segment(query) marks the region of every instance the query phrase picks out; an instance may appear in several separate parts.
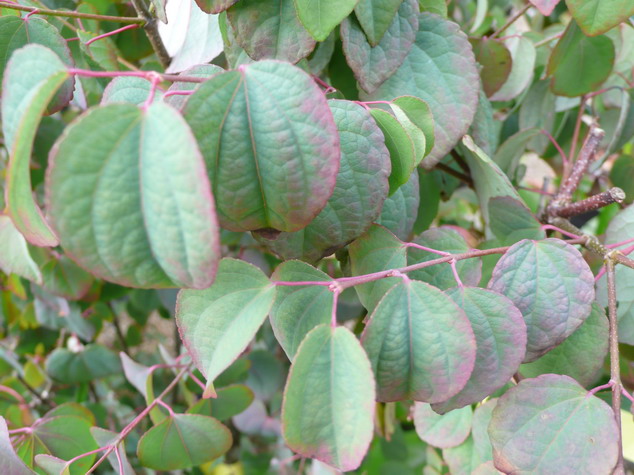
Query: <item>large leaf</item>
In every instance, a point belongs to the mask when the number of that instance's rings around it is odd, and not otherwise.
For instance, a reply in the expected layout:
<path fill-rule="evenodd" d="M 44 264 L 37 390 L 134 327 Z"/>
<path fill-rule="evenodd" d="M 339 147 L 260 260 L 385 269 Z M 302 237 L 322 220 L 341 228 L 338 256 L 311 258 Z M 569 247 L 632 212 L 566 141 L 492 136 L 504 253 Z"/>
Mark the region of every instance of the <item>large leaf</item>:
<path fill-rule="evenodd" d="M 373 225 L 365 234 L 350 244 L 349 248 L 352 275 L 362 275 L 385 270 L 401 268 L 407 266 L 407 249 L 403 242 L 382 226 Z M 354 287 L 364 307 L 370 311 L 374 309 L 384 295 L 400 279 L 391 277 L 378 280 Z"/>
<path fill-rule="evenodd" d="M 361 94 L 364 99 L 374 100 L 378 99 L 389 100 L 402 95 L 411 95 L 421 98 L 431 107 L 436 123 L 434 148 L 422 163 L 425 168 L 431 168 L 451 150 L 459 139 L 466 133 L 474 117 L 478 103 L 479 77 L 471 47 L 466 37 L 456 24 L 430 13 L 420 13 L 419 18 L 419 28 L 415 43 L 399 69 L 372 94 Z"/>
<path fill-rule="evenodd" d="M 247 346 L 264 321 L 273 303 L 275 288 L 261 271 L 252 265 L 242 261 L 226 258 L 221 261 L 216 279 L 212 286 L 204 290 L 184 290 L 179 293 L 176 310 L 176 321 L 183 342 L 188 349 L 197 367 L 207 379 L 206 395 L 214 395 L 213 380 L 233 362 Z"/>
<path fill-rule="evenodd" d="M 0 459 L 3 465 L 3 469 L 7 474 L 14 475 L 33 475 L 35 472 L 27 467 L 20 457 L 16 453 L 11 443 L 6 421 L 1 415 L 0 417 Z"/>
<path fill-rule="evenodd" d="M 541 374 L 551 373 L 567 375 L 573 378 L 583 386 L 588 387 L 595 383 L 603 367 L 608 350 L 608 320 L 603 309 L 597 303 L 593 303 L 591 314 L 576 331 L 559 345 L 534 362 L 522 365 L 520 372 L 525 377 L 535 377 Z"/>
<path fill-rule="evenodd" d="M 232 444 L 232 435 L 228 428 L 212 417 L 192 414 L 174 414 L 152 428 L 141 437 L 137 449 L 137 454 L 142 465 L 149 468 L 163 471 L 184 469 L 200 465 L 217 458 L 229 450 Z"/>
<path fill-rule="evenodd" d="M 62 246 L 82 266 L 106 280 L 133 287 L 169 287 L 176 286 L 202 288 L 209 286 L 213 280 L 219 257 L 219 238 L 210 186 L 205 177 L 204 164 L 192 133 L 176 110 L 163 103 L 155 103 L 145 110 L 129 104 L 114 104 L 89 110 L 70 126 L 51 152 L 51 164 L 47 178 L 47 200 L 53 226 L 59 234 Z"/>
<path fill-rule="evenodd" d="M 298 16 L 301 22 L 316 41 L 324 41 L 335 27 L 346 17 L 350 14 L 359 0 L 294 0 Z"/>
<path fill-rule="evenodd" d="M 446 227 L 428 229 L 414 239 L 413 243 L 435 250 L 455 254 L 468 252 L 470 248 L 462 237 L 456 230 Z M 456 286 L 456 281 L 449 263 L 446 263 L 414 271 L 409 274 L 411 278 L 427 282 L 443 290 Z M 482 261 L 478 258 L 458 260 L 456 268 L 463 284 L 475 286 L 481 281 Z M 408 247 L 408 265 L 438 259 L 440 255 L 413 247 Z"/>
<path fill-rule="evenodd" d="M 363 459 L 373 436 L 373 419 L 375 403 L 374 378 L 366 355 L 356 337 L 345 327 L 332 328 L 321 324 L 310 332 L 299 347 L 286 384 L 282 409 L 283 436 L 288 446 L 303 456 L 315 458 L 344 471 L 356 469 Z"/>
<path fill-rule="evenodd" d="M 273 240 L 260 239 L 267 247 L 284 259 L 296 258 L 314 262 L 334 252 L 359 236 L 378 218 L 388 192 L 388 178 L 391 166 L 388 151 L 385 146 L 383 136 L 366 109 L 350 101 L 332 100 L 329 103 L 341 140 L 341 161 L 335 188 L 325 207 L 315 219 L 304 228 L 293 233 L 282 233 Z"/>
<path fill-rule="evenodd" d="M 363 90 L 369 93 L 373 92 L 389 77 L 394 73 L 403 62 L 414 42 L 418 28 L 418 0 L 398 0 L 397 4 L 401 4 L 395 17 L 389 24 L 389 28 L 378 44 L 372 46 L 354 16 L 347 17 L 341 24 L 341 36 L 346 59 Z M 369 3 L 373 0 L 364 1 L 359 3 L 358 8 L 364 3 Z"/>
<path fill-rule="evenodd" d="M 589 396 L 586 390 L 569 377 L 549 374 L 533 379 L 526 379 L 508 391 L 498 401 L 488 430 L 493 447 L 495 467 L 506 473 L 551 473 L 554 467 L 564 467 L 568 473 L 610 474 L 617 461 L 619 435 L 613 412 L 605 402 L 594 396 Z"/>
<path fill-rule="evenodd" d="M 573 97 L 583 95 L 595 90 L 608 78 L 614 65 L 615 52 L 614 43 L 606 36 L 589 37 L 584 34 L 574 21 L 571 21 L 552 52 L 548 65 L 548 74 L 552 75 L 551 88 L 555 94 Z"/>
<path fill-rule="evenodd" d="M 277 288 L 275 302 L 270 313 L 271 325 L 278 341 L 291 361 L 305 335 L 317 325 L 330 322 L 333 299 L 333 294 L 327 286 L 323 285 L 289 286 L 282 285 Z M 307 264 L 297 261 L 285 261 L 277 268 L 271 277 L 272 281 L 288 281 L 295 282 L 318 281 L 329 282 L 333 281 L 327 274 Z"/>
<path fill-rule="evenodd" d="M 14 273 L 19 276 L 40 284 L 42 283 L 42 274 L 37 264 L 32 257 L 30 253 L 25 239 L 15 226 L 8 216 L 0 215 L 0 270 L 8 275 Z"/>
<path fill-rule="evenodd" d="M 489 288 L 510 298 L 522 313 L 527 326 L 528 338 L 525 362 L 533 361 L 563 341 L 575 331 L 590 314 L 595 292 L 593 275 L 588 265 L 579 252 L 572 246 L 558 239 L 547 239 L 542 241 L 522 240 L 511 247 L 498 262 L 493 272 Z"/>
<path fill-rule="evenodd" d="M 629 0 L 612 0 L 608 2 L 599 0 L 566 0 L 566 3 L 574 19 L 586 35 L 593 36 L 606 32 L 620 23 L 627 21 L 628 17 L 634 15 L 634 4 Z"/>
<path fill-rule="evenodd" d="M 184 113 L 199 143 L 207 164 L 209 176 L 214 190 L 220 222 L 225 228 L 236 231 L 271 229 L 290 232 L 303 228 L 323 209 L 334 189 L 340 158 L 339 138 L 334 120 L 323 93 L 306 73 L 286 63 L 266 60 L 217 75 L 199 87 L 187 102 Z"/>
<path fill-rule="evenodd" d="M 377 46 L 392 24 L 395 16 L 400 7 L 404 3 L 403 0 L 359 0 L 354 9 L 355 15 L 358 19 L 371 45 Z"/>
<path fill-rule="evenodd" d="M 5 145 L 9 153 L 6 196 L 8 211 L 16 227 L 29 242 L 38 246 L 54 246 L 58 244 L 58 239 L 46 221 L 32 194 L 29 165 L 36 131 L 46 107 L 55 93 L 68 77 L 67 67 L 54 52 L 40 45 L 31 44 L 15 52 L 8 64 L 4 76 L 5 85 L 2 91 L 2 128 Z"/>
<path fill-rule="evenodd" d="M 264 2 L 257 0 L 242 0 L 237 3 L 226 13 L 231 24 L 237 42 L 247 53 L 251 58 L 258 60 L 270 58 L 296 63 L 303 58 L 309 55 L 315 47 L 315 41 L 304 28 L 297 17 L 293 0 L 276 0 Z"/>
<path fill-rule="evenodd" d="M 376 220 L 376 224 L 380 224 L 396 235 L 400 239 L 404 241 L 408 240 L 413 231 L 414 225 L 418 215 L 421 199 L 421 195 L 418 170 L 414 170 L 409 180 L 384 201 L 380 217 Z"/>
<path fill-rule="evenodd" d="M 422 440 L 435 447 L 442 448 L 446 448 L 458 446 L 469 436 L 471 429 L 473 412 L 470 406 L 455 410 L 443 415 L 436 413 L 428 403 L 424 403 L 417 402 L 414 404 L 413 419 L 415 428 L 418 435 Z"/>
<path fill-rule="evenodd" d="M 373 312 L 361 338 L 377 380 L 377 400 L 382 401 L 395 401 L 409 399 L 433 403 L 443 401 L 454 395 L 464 387 L 474 367 L 476 352 L 476 342 L 470 322 L 463 311 L 449 298 L 438 289 L 422 282 L 406 279 L 394 285 L 381 300 Z"/>
<path fill-rule="evenodd" d="M 477 347 L 475 366 L 469 380 L 461 391 L 451 398 L 433 406 L 434 410 L 441 413 L 478 402 L 506 384 L 516 372 L 525 356 L 527 336 L 526 327 L 521 313 L 509 299 L 492 291 L 474 287 L 455 287 L 446 293 L 462 308 L 469 319 L 475 335 Z"/>

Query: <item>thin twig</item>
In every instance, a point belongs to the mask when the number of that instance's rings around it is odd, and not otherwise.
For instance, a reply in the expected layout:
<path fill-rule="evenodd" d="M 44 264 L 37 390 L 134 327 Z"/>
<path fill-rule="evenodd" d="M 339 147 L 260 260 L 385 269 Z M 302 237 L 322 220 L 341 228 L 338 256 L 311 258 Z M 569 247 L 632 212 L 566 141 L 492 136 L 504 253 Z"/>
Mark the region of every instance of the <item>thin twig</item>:
<path fill-rule="evenodd" d="M 614 203 L 622 203 L 626 196 L 624 192 L 621 188 L 615 187 L 608 190 L 583 200 L 558 207 L 552 209 L 553 214 L 561 217 L 568 218 L 582 214 L 599 209 Z"/>
<path fill-rule="evenodd" d="M 130 0 L 133 6 L 140 18 L 144 20 L 144 29 L 149 40 L 161 64 L 164 68 L 168 67 L 171 61 L 171 57 L 167 51 L 158 31 L 157 19 L 152 16 L 146 7 L 142 0 Z"/>
<path fill-rule="evenodd" d="M 532 5 L 530 3 L 526 5 L 514 15 L 500 28 L 493 33 L 489 38 L 494 38 L 498 36 L 508 28 L 516 21 L 525 14 Z"/>
<path fill-rule="evenodd" d="M 27 6 L 0 1 L 0 8 L 4 8 L 28 12 L 35 12 L 39 15 L 89 19 L 101 21 L 109 21 L 123 23 L 134 23 L 142 26 L 146 24 L 146 20 L 142 18 L 126 17 L 104 15 L 60 10 L 53 10 Z"/>
<path fill-rule="evenodd" d="M 440 162 L 435 165 L 435 167 L 444 172 L 460 180 L 466 184 L 471 187 L 473 186 L 473 180 L 468 176 L 462 173 L 457 171 L 450 167 Z"/>

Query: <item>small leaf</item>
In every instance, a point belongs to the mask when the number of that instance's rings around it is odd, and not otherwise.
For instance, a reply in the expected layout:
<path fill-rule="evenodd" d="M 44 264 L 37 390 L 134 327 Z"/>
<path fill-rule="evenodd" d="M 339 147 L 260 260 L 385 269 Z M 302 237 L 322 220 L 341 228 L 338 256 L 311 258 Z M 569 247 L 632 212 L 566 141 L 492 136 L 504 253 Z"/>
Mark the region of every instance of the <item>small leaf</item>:
<path fill-rule="evenodd" d="M 259 269 L 243 261 L 226 258 L 221 261 L 216 279 L 212 286 L 204 290 L 183 290 L 179 293 L 176 310 L 176 321 L 183 342 L 188 349 L 196 366 L 207 379 L 205 395 L 214 395 L 213 380 L 239 356 L 253 338 L 268 314 L 275 296 L 275 288 Z"/>
<path fill-rule="evenodd" d="M 499 241 L 501 245 L 511 245 L 522 239 L 533 239 L 540 240 L 546 237 L 544 230 L 541 228 L 541 224 L 524 203 L 510 196 L 496 196 L 489 199 L 488 208 L 489 222 L 490 228 L 493 234 Z"/>
<path fill-rule="evenodd" d="M 576 331 L 559 345 L 534 362 L 522 365 L 520 369 L 522 376 L 531 378 L 548 373 L 567 375 L 573 378 L 583 386 L 588 387 L 597 381 L 603 367 L 608 350 L 608 322 L 604 310 L 597 303 L 593 303 L 591 314 Z"/>
<path fill-rule="evenodd" d="M 138 105 L 142 105 L 147 101 L 152 85 L 150 81 L 144 78 L 136 77 L 115 77 L 104 90 L 101 102 L 102 105 L 117 103 L 126 103 Z M 160 101 L 163 95 L 162 91 L 157 89 L 155 94 L 154 101 Z"/>
<path fill-rule="evenodd" d="M 108 461 L 113 469 L 120 475 L 136 475 L 128 460 L 125 448 L 125 442 L 123 440 L 117 444 L 119 456 L 123 470 L 120 474 L 120 468 L 119 461 L 116 454 L 113 452 L 108 455 Z M 119 433 L 111 431 L 98 427 L 91 427 L 90 430 L 91 434 L 94 438 L 99 446 L 100 447 L 104 447 L 113 443 L 117 440 Z"/>
<path fill-rule="evenodd" d="M 414 170 L 408 181 L 396 190 L 392 195 L 387 197 L 383 203 L 380 217 L 376 220 L 376 224 L 383 226 L 393 233 L 400 239 L 406 241 L 411 235 L 419 212 L 421 199 L 418 170 Z"/>
<path fill-rule="evenodd" d="M 434 144 L 434 123 L 432 111 L 427 103 L 413 96 L 402 96 L 394 99 L 391 103 L 398 107 L 416 127 L 422 131 L 425 137 L 425 146 L 423 155 L 429 154 L 433 148 Z M 400 120 L 399 115 L 395 113 Z"/>
<path fill-rule="evenodd" d="M 581 96 L 597 89 L 609 76 L 613 68 L 615 56 L 614 44 L 607 36 L 587 37 L 581 30 L 574 21 L 571 21 L 552 52 L 548 64 L 547 73 L 552 76 L 551 89 L 555 94 L 572 97 Z"/>
<path fill-rule="evenodd" d="M 234 231 L 269 229 L 290 232 L 302 229 L 323 209 L 334 189 L 340 160 L 339 138 L 333 116 L 321 90 L 306 73 L 289 64 L 270 60 L 265 60 L 230 71 L 218 74 L 200 86 L 187 102 L 184 113 L 197 139 L 205 158 L 216 201 L 220 223 L 224 228 Z"/>
<path fill-rule="evenodd" d="M 511 54 L 502 41 L 492 39 L 481 38 L 471 40 L 473 47 L 476 60 L 482 67 L 480 74 L 486 95 L 490 97 L 501 88 L 506 81 L 510 74 L 513 62 Z"/>
<path fill-rule="evenodd" d="M 625 22 L 630 16 L 634 15 L 634 4 L 629 0 L 613 0 L 609 2 L 598 0 L 566 0 L 567 5 L 573 18 L 587 36 L 595 36 L 606 32 L 622 22 Z"/>
<path fill-rule="evenodd" d="M 356 337 L 345 327 L 332 328 L 326 325 L 320 325 L 308 333 L 298 350 L 287 381 L 282 409 L 283 436 L 290 449 L 306 457 L 314 458 L 343 471 L 356 469 L 364 458 L 373 436 L 374 395 L 374 380 L 368 359 Z"/>
<path fill-rule="evenodd" d="M 222 421 L 227 420 L 245 411 L 254 400 L 254 393 L 250 388 L 244 385 L 232 385 L 217 389 L 217 398 L 213 400 L 206 399 L 211 402 L 211 415 L 215 418 Z"/>
<path fill-rule="evenodd" d="M 521 94 L 530 84 L 532 80 L 536 57 L 536 50 L 532 41 L 524 36 L 517 37 L 513 36 L 504 40 L 504 44 L 511 54 L 512 62 L 512 68 L 504 84 L 490 97 L 491 101 L 507 101 L 515 98 Z"/>
<path fill-rule="evenodd" d="M 430 107 L 435 119 L 435 142 L 433 150 L 421 163 L 424 168 L 430 169 L 447 154 L 467 131 L 474 117 L 478 103 L 479 77 L 471 46 L 466 37 L 456 24 L 431 13 L 420 13 L 419 18 L 419 28 L 415 42 L 400 68 L 373 93 L 360 95 L 363 100 L 390 100 L 403 95 L 412 95 L 425 101 Z"/>
<path fill-rule="evenodd" d="M 53 227 L 59 232 L 62 246 L 78 263 L 98 276 L 121 285 L 146 288 L 176 286 L 206 288 L 213 280 L 219 256 L 219 238 L 210 186 L 205 177 L 204 164 L 191 131 L 176 110 L 160 101 L 143 110 L 129 104 L 113 104 L 88 110 L 70 126 L 51 152 L 51 163 L 47 178 L 47 201 Z M 87 159 L 86 146 L 93 150 Z"/>
<path fill-rule="evenodd" d="M 418 28 L 418 0 L 397 0 L 398 12 L 389 25 L 389 29 L 378 43 L 369 42 L 358 21 L 352 16 L 345 19 L 341 25 L 341 37 L 345 56 L 347 61 L 354 73 L 355 77 L 364 91 L 372 93 L 389 77 L 394 73 L 403 62 L 414 42 Z M 373 0 L 364 0 L 357 5 L 357 9 L 364 3 L 368 4 Z"/>
<path fill-rule="evenodd" d="M 443 415 L 438 414 L 434 412 L 429 404 L 417 402 L 414 404 L 413 419 L 416 432 L 423 441 L 435 447 L 442 448 L 448 448 L 460 445 L 470 435 L 473 412 L 470 406 L 454 410 Z"/>
<path fill-rule="evenodd" d="M 359 0 L 294 0 L 299 19 L 306 29 L 313 37 L 316 41 L 324 41 L 335 27 L 352 12 Z"/>
<path fill-rule="evenodd" d="M 292 361 L 297 349 L 307 333 L 318 325 L 330 322 L 333 299 L 333 294 L 326 285 L 289 286 L 279 285 L 277 288 L 275 302 L 270 313 L 271 325 L 278 341 L 291 361 Z M 334 282 L 327 274 L 307 264 L 297 261 L 286 261 L 277 267 L 270 279 L 274 281 L 289 281 L 293 282 L 312 281 Z"/>
<path fill-rule="evenodd" d="M 51 352 L 46 361 L 46 371 L 49 376 L 57 381 L 68 384 L 83 383 L 120 373 L 121 367 L 117 356 L 105 347 L 97 344 L 92 344 L 87 346 L 78 353 L 74 353 L 67 349 L 63 348 L 57 348 Z"/>
<path fill-rule="evenodd" d="M 37 264 L 31 256 L 26 241 L 20 232 L 16 228 L 11 220 L 8 216 L 0 215 L 0 269 L 7 275 L 14 273 L 19 276 L 39 284 L 42 284 L 42 274 Z"/>
<path fill-rule="evenodd" d="M 310 54 L 315 47 L 316 42 L 304 28 L 297 17 L 293 0 L 278 0 L 263 2 L 256 0 L 241 0 L 228 10 L 227 17 L 231 24 L 237 42 L 253 60 L 274 59 L 296 63 Z"/>
<path fill-rule="evenodd" d="M 438 289 L 419 281 L 402 280 L 388 291 L 376 307 L 360 339 L 370 360 L 377 382 L 377 400 L 385 402 L 409 399 L 433 403 L 446 400 L 460 391 L 465 385 L 474 367 L 476 351 L 476 343 L 471 325 L 464 313 L 455 303 Z"/>
<path fill-rule="evenodd" d="M 20 457 L 16 453 L 11 443 L 6 420 L 0 415 L 0 460 L 2 460 L 3 466 L 3 470 L 5 470 L 7 474 L 14 475 L 33 475 L 35 472 L 26 466 Z"/>
<path fill-rule="evenodd" d="M 463 407 L 480 401 L 505 385 L 517 371 L 525 355 L 527 335 L 526 328 L 522 315 L 515 305 L 507 298 L 491 291 L 475 287 L 452 288 L 446 292 L 464 311 L 471 323 L 475 336 L 477 347 L 475 365 L 472 373 L 464 388 L 452 398 L 432 406 L 435 411 L 443 414 L 455 408 Z"/>
<path fill-rule="evenodd" d="M 587 391 L 570 377 L 546 374 L 534 379 L 526 379 L 508 391 L 498 400 L 488 431 L 493 446 L 495 467 L 506 473 L 518 473 L 525 472 L 542 473 L 551 471 L 554 466 L 566 467 L 566 471 L 573 473 L 611 474 L 617 461 L 619 435 L 613 412 L 607 404 L 597 397 L 588 395 Z"/>
<path fill-rule="evenodd" d="M 184 469 L 200 465 L 206 462 L 216 459 L 228 451 L 232 444 L 232 435 L 228 428 L 212 417 L 190 414 L 174 414 L 159 424 L 153 427 L 142 436 L 137 447 L 137 454 L 142 465 L 149 468 L 163 471 Z"/>
<path fill-rule="evenodd" d="M 79 38 L 81 51 L 91 60 L 88 64 L 94 67 L 117 71 L 119 68 L 119 63 L 117 59 L 117 48 L 111 37 L 102 38 L 97 41 L 87 44 L 92 39 L 96 38 L 98 34 L 93 32 L 78 30 L 77 34 Z"/>
<path fill-rule="evenodd" d="M 359 0 L 354 9 L 355 15 L 363 29 L 371 45 L 377 46 L 393 23 L 393 20 L 399 9 L 403 5 L 403 0 Z"/>
<path fill-rule="evenodd" d="M 389 177 L 390 195 L 394 193 L 397 189 L 408 181 L 416 165 L 416 161 L 414 144 L 406 130 L 394 116 L 384 110 L 378 109 L 373 109 L 370 111 L 374 120 L 383 133 L 385 140 L 385 144 L 390 154 L 391 164 L 391 173 Z"/>
<path fill-rule="evenodd" d="M 547 239 L 540 241 L 522 240 L 511 247 L 498 262 L 493 272 L 489 288 L 510 298 L 522 313 L 527 326 L 528 336 L 527 351 L 524 363 L 533 361 L 563 341 L 575 331 L 591 313 L 591 304 L 594 299 L 594 277 L 588 265 L 579 252 L 572 246 L 558 239 Z"/>

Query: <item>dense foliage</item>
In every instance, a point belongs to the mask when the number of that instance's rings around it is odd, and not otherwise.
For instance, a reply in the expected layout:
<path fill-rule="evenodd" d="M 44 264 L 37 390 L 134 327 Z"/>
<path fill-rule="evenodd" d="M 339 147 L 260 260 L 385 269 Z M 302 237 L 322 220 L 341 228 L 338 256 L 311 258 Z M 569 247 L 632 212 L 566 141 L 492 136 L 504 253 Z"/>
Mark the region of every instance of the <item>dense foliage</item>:
<path fill-rule="evenodd" d="M 629 409 L 634 398 L 634 261 L 627 256 L 634 248 L 634 3 L 629 0 L 134 0 L 0 0 L 0 55 L 2 119 L 0 257 L 0 474 L 150 473 L 175 470 L 198 474 L 261 473 L 558 473 L 621 474 L 634 462 L 634 425 Z"/>

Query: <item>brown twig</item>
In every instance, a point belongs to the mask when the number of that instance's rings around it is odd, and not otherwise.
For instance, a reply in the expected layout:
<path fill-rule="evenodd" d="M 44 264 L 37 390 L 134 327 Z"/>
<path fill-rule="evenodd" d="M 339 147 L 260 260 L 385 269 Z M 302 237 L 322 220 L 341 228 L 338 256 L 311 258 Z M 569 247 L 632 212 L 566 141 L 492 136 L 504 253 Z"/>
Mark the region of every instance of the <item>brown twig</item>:
<path fill-rule="evenodd" d="M 532 5 L 530 3 L 526 5 L 514 15 L 501 27 L 492 34 L 489 38 L 494 38 L 498 36 L 508 28 L 516 21 L 527 12 Z"/>
<path fill-rule="evenodd" d="M 473 186 L 473 180 L 468 176 L 440 162 L 435 165 L 435 167 L 452 176 L 460 180 L 466 184 L 471 187 Z"/>
<path fill-rule="evenodd" d="M 147 36 L 160 62 L 164 68 L 168 67 L 171 61 L 171 58 L 164 45 L 158 31 L 157 19 L 151 15 L 142 0 L 132 0 L 132 4 L 137 13 L 144 23 L 143 25 Z"/>
<path fill-rule="evenodd" d="M 89 19 L 101 21 L 110 21 L 122 23 L 135 23 L 143 26 L 147 21 L 143 18 L 125 17 L 104 15 L 60 10 L 55 10 L 21 5 L 14 3 L 4 2 L 0 1 L 0 8 L 5 8 L 19 11 L 34 12 L 39 15 Z"/>
<path fill-rule="evenodd" d="M 553 208 L 552 213 L 560 217 L 568 218 L 582 214 L 599 209 L 613 203 L 622 203 L 626 196 L 624 191 L 621 188 L 615 187 L 608 190 L 590 197 L 584 200 Z"/>

